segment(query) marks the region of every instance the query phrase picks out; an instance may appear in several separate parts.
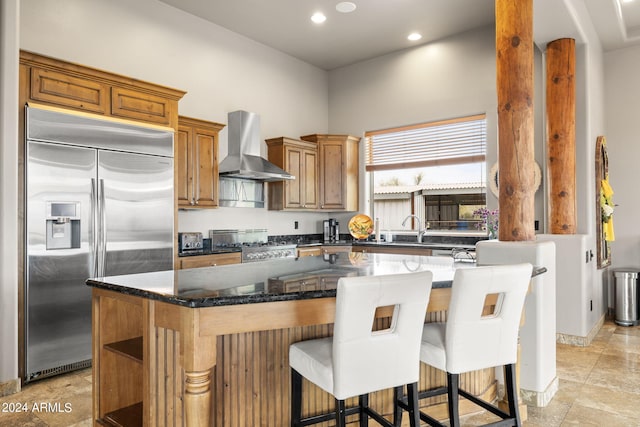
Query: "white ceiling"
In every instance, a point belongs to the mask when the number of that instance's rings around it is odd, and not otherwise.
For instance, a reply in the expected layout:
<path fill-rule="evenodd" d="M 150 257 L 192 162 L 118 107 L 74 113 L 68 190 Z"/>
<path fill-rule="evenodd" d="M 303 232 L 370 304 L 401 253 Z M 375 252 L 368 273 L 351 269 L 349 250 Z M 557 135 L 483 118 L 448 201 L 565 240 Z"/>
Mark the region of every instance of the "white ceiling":
<path fill-rule="evenodd" d="M 339 13 L 334 6 L 342 0 L 160 0 L 165 3 L 219 25 L 254 40 L 324 69 L 329 70 L 392 52 L 489 25 L 494 23 L 494 0 L 350 0 L 358 6 L 352 13 Z M 595 28 L 606 51 L 640 43 L 640 0 L 627 4 L 620 4 L 621 0 L 582 0 L 593 19 Z M 323 24 L 312 24 L 309 16 L 318 11 L 323 12 L 328 18 Z M 560 0 L 535 2 L 533 6 L 556 8 L 561 6 Z M 419 32 L 424 36 L 419 42 L 409 42 L 406 37 L 410 32 Z M 533 15 L 553 17 L 554 9 Z M 545 24 L 534 23 L 536 31 Z"/>

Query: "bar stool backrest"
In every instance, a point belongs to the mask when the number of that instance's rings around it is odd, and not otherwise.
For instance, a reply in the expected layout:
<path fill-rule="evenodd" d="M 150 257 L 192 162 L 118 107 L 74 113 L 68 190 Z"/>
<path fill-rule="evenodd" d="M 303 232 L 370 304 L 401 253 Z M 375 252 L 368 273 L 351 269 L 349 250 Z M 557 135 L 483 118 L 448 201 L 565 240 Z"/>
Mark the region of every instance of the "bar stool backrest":
<path fill-rule="evenodd" d="M 419 381 L 419 358 L 421 335 L 432 284 L 432 273 L 428 271 L 414 273 L 379 276 L 353 277 L 341 278 L 338 283 L 336 302 L 336 312 L 333 341 L 334 395 L 337 399 L 345 399 L 350 397 Z M 390 328 L 380 331 L 372 331 L 376 308 L 394 306 L 394 310 Z"/>
<path fill-rule="evenodd" d="M 518 332 L 525 299 L 531 278 L 532 265 L 527 263 L 520 264 L 466 268 L 460 268 L 455 272 L 449 309 L 447 316 L 445 337 L 446 365 L 447 372 L 455 374 L 514 363 L 517 359 L 517 346 Z M 494 312 L 488 315 L 482 315 L 486 297 L 497 293 L 498 299 Z"/>

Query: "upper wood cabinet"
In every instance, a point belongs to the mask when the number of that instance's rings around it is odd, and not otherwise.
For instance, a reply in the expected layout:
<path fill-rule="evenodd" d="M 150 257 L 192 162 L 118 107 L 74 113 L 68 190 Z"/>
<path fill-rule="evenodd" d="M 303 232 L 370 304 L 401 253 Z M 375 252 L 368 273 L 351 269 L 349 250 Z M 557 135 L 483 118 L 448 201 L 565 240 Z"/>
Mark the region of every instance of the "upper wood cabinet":
<path fill-rule="evenodd" d="M 214 208 L 218 206 L 218 144 L 219 132 L 226 125 L 180 116 L 176 141 L 176 190 L 179 208 Z"/>
<path fill-rule="evenodd" d="M 271 162 L 295 176 L 295 180 L 269 182 L 269 209 L 276 210 L 318 210 L 318 152 L 316 144 L 284 137 L 266 140 L 268 151 L 268 157 Z"/>
<path fill-rule="evenodd" d="M 32 102 L 97 114 L 176 128 L 178 115 L 178 102 L 186 92 L 79 65 L 24 51 L 20 51 L 20 98 L 21 104 Z"/>
<path fill-rule="evenodd" d="M 351 135 L 339 135 L 313 134 L 300 137 L 302 140 L 317 143 L 319 158 L 319 206 L 321 210 L 336 211 L 358 211 L 359 187 L 359 138 Z"/>

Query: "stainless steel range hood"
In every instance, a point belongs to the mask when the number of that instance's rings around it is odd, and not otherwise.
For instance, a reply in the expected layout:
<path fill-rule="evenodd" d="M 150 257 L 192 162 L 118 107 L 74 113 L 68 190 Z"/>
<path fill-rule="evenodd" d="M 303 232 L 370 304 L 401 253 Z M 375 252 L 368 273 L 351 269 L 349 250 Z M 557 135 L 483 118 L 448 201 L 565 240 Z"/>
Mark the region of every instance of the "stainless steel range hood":
<path fill-rule="evenodd" d="M 261 146 L 263 142 L 260 137 L 260 118 L 257 114 L 239 110 L 228 113 L 228 156 L 219 164 L 219 173 L 221 177 L 232 178 L 241 178 L 262 181 L 279 181 L 296 179 L 292 175 L 261 157 Z"/>

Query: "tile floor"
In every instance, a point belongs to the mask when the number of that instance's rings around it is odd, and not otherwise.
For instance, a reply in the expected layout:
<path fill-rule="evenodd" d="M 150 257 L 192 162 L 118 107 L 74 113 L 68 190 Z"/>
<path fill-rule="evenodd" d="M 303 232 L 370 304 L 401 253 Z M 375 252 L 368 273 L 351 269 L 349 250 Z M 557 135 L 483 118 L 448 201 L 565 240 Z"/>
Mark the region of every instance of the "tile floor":
<path fill-rule="evenodd" d="M 541 408 L 528 407 L 528 420 L 522 424 L 526 427 L 593 426 L 604 427 L 640 427 L 640 327 L 621 327 L 607 321 L 589 347 L 579 347 L 557 344 L 557 372 L 560 382 L 559 391 L 547 407 Z M 91 426 L 91 370 L 87 369 L 26 385 L 21 392 L 0 399 L 0 427 L 70 427 Z M 492 420 L 485 413 L 465 417 L 463 426 L 477 426 Z M 17 412 L 18 407 L 27 411 Z"/>

